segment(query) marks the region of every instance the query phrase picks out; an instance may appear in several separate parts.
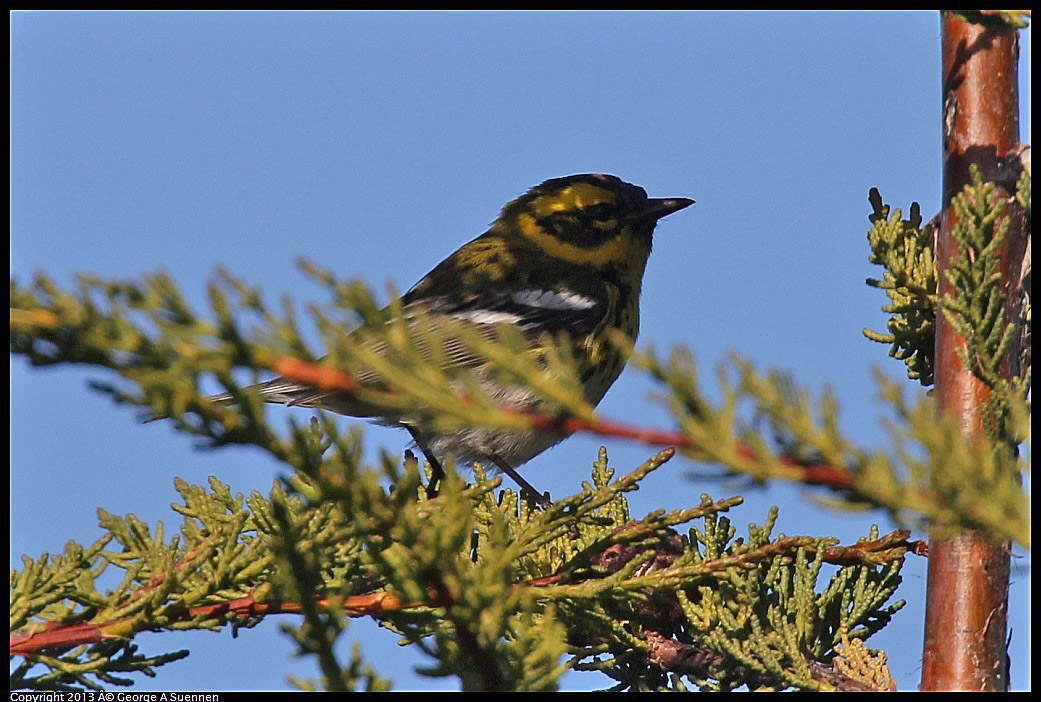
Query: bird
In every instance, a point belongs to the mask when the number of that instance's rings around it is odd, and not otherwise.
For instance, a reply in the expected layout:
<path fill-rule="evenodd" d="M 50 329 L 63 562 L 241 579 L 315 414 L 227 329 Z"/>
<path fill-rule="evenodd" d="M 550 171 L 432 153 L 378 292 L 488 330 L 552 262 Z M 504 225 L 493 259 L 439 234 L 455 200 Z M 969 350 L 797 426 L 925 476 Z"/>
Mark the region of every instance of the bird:
<path fill-rule="evenodd" d="M 422 322 L 436 328 L 440 319 L 475 329 L 485 338 L 493 339 L 502 325 L 514 326 L 534 353 L 567 338 L 587 401 L 595 407 L 621 373 L 639 330 L 639 298 L 654 231 L 660 219 L 695 203 L 687 197 L 650 198 L 644 189 L 612 175 L 587 173 L 548 179 L 506 204 L 488 230 L 451 254 L 401 296 L 396 308 L 408 327 Z M 440 457 L 451 454 L 457 461 L 478 462 L 507 474 L 544 507 L 550 504 L 549 496 L 534 489 L 515 469 L 570 435 L 563 432 L 538 429 L 519 430 L 479 427 L 440 432 L 424 427 L 414 418 L 391 413 L 346 393 L 317 388 L 283 376 L 253 386 L 264 402 L 327 410 L 344 415 L 374 419 L 378 423 L 405 428 L 430 464 L 432 475 L 427 494 L 436 494 L 436 484 L 444 475 Z M 462 344 L 446 339 L 445 363 L 471 368 L 495 400 L 523 411 L 538 412 L 543 405 L 532 389 L 491 380 L 481 374 L 484 361 Z M 361 384 L 378 382 L 373 373 L 354 378 Z M 234 402 L 230 393 L 210 397 L 213 402 Z"/>

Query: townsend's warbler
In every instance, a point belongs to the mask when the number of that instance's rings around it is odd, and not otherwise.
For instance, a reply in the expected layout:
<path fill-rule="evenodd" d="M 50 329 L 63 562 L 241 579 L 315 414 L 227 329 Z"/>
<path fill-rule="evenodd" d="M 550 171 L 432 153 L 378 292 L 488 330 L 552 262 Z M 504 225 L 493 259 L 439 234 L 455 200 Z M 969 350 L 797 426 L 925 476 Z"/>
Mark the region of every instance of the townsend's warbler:
<path fill-rule="evenodd" d="M 565 331 L 570 340 L 587 400 L 595 406 L 622 371 L 626 360 L 623 346 L 609 339 L 619 332 L 632 343 L 638 332 L 641 282 L 652 243 L 652 233 L 659 219 L 694 203 L 689 198 L 649 199 L 643 189 L 610 175 L 584 174 L 547 180 L 508 204 L 489 230 L 447 257 L 400 299 L 407 324 L 422 310 L 425 323 L 436 326 L 438 317 L 448 317 L 487 332 L 502 324 L 515 325 L 532 348 L 553 343 Z M 349 416 L 377 417 L 379 422 L 407 428 L 429 461 L 435 476 L 442 474 L 437 456 L 451 454 L 460 460 L 481 462 L 504 470 L 523 487 L 535 492 L 513 469 L 565 438 L 566 434 L 535 430 L 520 431 L 477 427 L 446 433 L 428 432 L 402 416 L 392 416 L 347 394 L 330 393 L 282 377 L 257 386 L 261 396 L 267 402 L 327 409 Z M 521 386 L 489 386 L 493 397 L 505 404 L 538 412 L 539 404 L 534 392 Z M 472 366 L 481 362 L 459 344 L 445 349 L 449 364 Z M 224 394 L 211 399 L 227 402 L 231 397 Z"/>

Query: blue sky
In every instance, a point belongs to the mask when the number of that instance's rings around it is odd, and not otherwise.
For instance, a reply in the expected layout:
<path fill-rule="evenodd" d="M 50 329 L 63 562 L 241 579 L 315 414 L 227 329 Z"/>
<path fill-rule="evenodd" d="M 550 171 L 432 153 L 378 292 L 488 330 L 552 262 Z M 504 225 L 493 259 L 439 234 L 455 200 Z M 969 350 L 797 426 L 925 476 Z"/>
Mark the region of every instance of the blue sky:
<path fill-rule="evenodd" d="M 219 264 L 264 289 L 269 302 L 290 294 L 298 307 L 327 298 L 294 267 L 300 255 L 383 290 L 389 280 L 403 291 L 458 246 L 485 230 L 504 203 L 543 179 L 581 172 L 608 172 L 645 187 L 652 197 L 683 196 L 698 202 L 660 224 L 644 283 L 640 346 L 690 345 L 713 395 L 715 367 L 734 349 L 764 368 L 784 369 L 815 393 L 830 384 L 841 402 L 843 429 L 866 446 L 886 445 L 872 368 L 899 379 L 903 368 L 860 334 L 863 327 L 884 329 L 883 295 L 863 282 L 881 272 L 867 261 L 868 189 L 874 186 L 897 208 L 919 200 L 926 218 L 940 209 L 940 19 L 937 13 L 417 13 L 13 13 L 11 17 L 11 272 L 23 283 L 40 268 L 68 285 L 76 271 L 121 278 L 164 269 L 202 309 L 206 284 Z M 248 448 L 203 453 L 163 422 L 141 425 L 134 413 L 86 387 L 101 371 L 81 368 L 31 369 L 18 357 L 11 364 L 11 561 L 98 537 L 96 507 L 175 527 L 173 477 L 201 485 L 211 473 L 241 492 L 268 490 L 281 468 Z M 146 653 L 189 647 L 193 655 L 137 682 L 136 689 L 289 689 L 285 676 L 318 677 L 313 661 L 289 658 L 294 646 L 272 620 L 251 631 L 139 637 Z M 776 532 L 836 536 L 851 543 L 876 522 L 885 532 L 895 527 L 880 514 L 845 514 L 820 505 L 818 492 L 781 484 L 758 489 L 704 477 L 718 470 L 676 458 L 629 498 L 634 515 L 695 504 L 703 491 L 717 498 L 743 493 L 747 503 L 730 514 L 735 524 L 762 523 L 770 504 L 782 508 Z M 900 688 L 917 689 L 920 669 L 926 562 L 911 557 L 900 594 L 910 604 L 869 644 L 886 650 Z M 343 659 L 356 639 L 365 657 L 399 689 L 455 689 L 453 681 L 423 678 L 412 670 L 428 661 L 367 620 L 354 620 L 344 638 Z M 528 480 L 555 495 L 572 494 L 587 477 L 601 439 L 576 436 L 525 466 Z M 630 368 L 600 405 L 604 417 L 668 428 L 668 416 L 647 395 L 656 388 L 646 376 Z M 1018 553 L 1012 576 L 1012 677 L 1015 689 L 1029 688 L 1029 554 Z M 1021 140 L 1030 141 L 1030 30 L 1021 35 Z M 402 431 L 366 428 L 368 452 L 401 451 L 409 441 Z M 647 447 L 609 442 L 612 466 L 630 470 L 652 453 Z M 566 675 L 564 689 L 592 689 L 610 682 L 598 674 Z"/>

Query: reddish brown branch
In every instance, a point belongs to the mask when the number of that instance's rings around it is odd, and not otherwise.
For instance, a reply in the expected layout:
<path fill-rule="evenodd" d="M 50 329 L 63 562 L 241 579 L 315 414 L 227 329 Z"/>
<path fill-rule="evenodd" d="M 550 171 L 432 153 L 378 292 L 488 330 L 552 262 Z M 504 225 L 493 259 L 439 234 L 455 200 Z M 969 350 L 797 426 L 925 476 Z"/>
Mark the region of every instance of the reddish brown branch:
<path fill-rule="evenodd" d="M 108 640 L 132 638 L 139 631 L 135 629 L 135 618 L 129 617 L 103 623 L 77 624 L 50 623 L 10 638 L 10 655 L 30 656 L 47 649 L 67 649 L 75 646 L 101 643 Z M 258 601 L 252 595 L 223 603 L 193 607 L 176 617 L 177 622 L 233 616 L 241 619 L 278 614 L 301 614 L 303 609 L 299 603 L 275 601 Z M 316 601 L 319 607 L 330 609 L 338 602 L 341 609 L 353 615 L 377 615 L 388 612 L 428 605 L 424 603 L 403 603 L 394 595 L 383 591 L 370 594 L 353 596 L 340 600 L 322 598 Z M 137 599 L 142 591 L 152 588 L 150 583 L 131 595 L 131 599 Z"/>
<path fill-rule="evenodd" d="M 10 638 L 10 655 L 32 656 L 49 649 L 63 649 L 121 639 L 130 639 L 138 633 L 140 624 L 134 616 L 100 623 L 69 623 L 55 622 L 43 624 Z M 431 587 L 428 602 L 404 602 L 389 592 L 378 592 L 341 598 L 321 598 L 315 601 L 319 607 L 327 610 L 338 609 L 354 616 L 378 616 L 411 608 L 452 605 L 443 584 L 441 588 Z M 880 564 L 893 561 L 909 551 L 919 553 L 921 542 L 907 542 L 908 531 L 897 531 L 873 541 L 862 542 L 850 547 L 828 547 L 824 558 L 827 562 L 839 565 Z M 224 617 L 241 619 L 280 614 L 302 614 L 302 607 L 299 603 L 256 599 L 252 595 L 227 602 L 193 607 L 171 618 L 177 621 L 210 620 Z M 549 587 L 569 579 L 569 572 L 516 584 L 513 588 L 534 587 Z M 666 538 L 662 567 L 667 567 L 676 556 L 675 545 Z M 155 587 L 157 582 L 154 578 L 130 595 L 130 601 L 136 600 Z M 613 567 L 615 572 L 638 552 L 625 553 Z"/>
<path fill-rule="evenodd" d="M 970 24 L 952 11 L 942 15 L 944 210 L 937 245 L 937 268 L 940 298 L 953 293 L 946 272 L 960 254 L 953 234 L 956 216 L 950 200 L 970 182 L 970 166 L 978 166 L 983 177 L 1010 192 L 1008 160 L 1020 153 L 1018 115 L 1018 32 L 1011 28 Z M 1009 573 L 1008 545 L 991 543 L 982 532 L 965 531 L 954 536 L 936 534 L 930 543 L 921 691 L 1005 691 L 1008 682 L 1005 643 Z M 983 437 L 983 411 L 989 400 L 989 391 L 960 360 L 967 343 L 941 313 L 936 319 L 935 386 L 938 412 L 954 416 L 967 436 Z M 1028 236 L 1022 222 L 1013 217 L 1003 246 L 1002 272 L 1006 294 L 1011 292 Z M 1010 357 L 1006 377 L 1013 375 L 1015 365 Z M 1016 319 L 1013 311 L 1008 309 L 1006 319 Z"/>
<path fill-rule="evenodd" d="M 849 547 L 830 547 L 825 550 L 824 560 L 831 564 L 843 566 L 870 563 L 881 564 L 891 561 L 907 552 L 924 557 L 928 555 L 928 546 L 923 540 L 908 541 L 910 530 L 898 530 L 873 541 L 861 542 Z"/>
<path fill-rule="evenodd" d="M 607 437 L 621 438 L 656 446 L 667 446 L 690 450 L 700 448 L 682 433 L 633 426 L 612 420 L 598 419 L 590 421 L 574 417 L 547 415 L 514 408 L 505 408 L 510 412 L 527 418 L 533 428 L 567 434 L 578 432 L 590 433 Z M 357 392 L 358 384 L 350 375 L 324 366 L 286 357 L 275 360 L 273 371 L 290 379 L 326 390 L 347 393 Z M 802 474 L 798 480 L 804 484 L 827 487 L 837 491 L 847 491 L 853 488 L 853 474 L 844 467 L 821 464 L 808 464 L 792 457 L 782 456 L 777 459 L 782 465 L 799 470 Z M 737 452 L 742 458 L 752 461 L 762 460 L 759 454 L 749 446 L 737 443 Z"/>

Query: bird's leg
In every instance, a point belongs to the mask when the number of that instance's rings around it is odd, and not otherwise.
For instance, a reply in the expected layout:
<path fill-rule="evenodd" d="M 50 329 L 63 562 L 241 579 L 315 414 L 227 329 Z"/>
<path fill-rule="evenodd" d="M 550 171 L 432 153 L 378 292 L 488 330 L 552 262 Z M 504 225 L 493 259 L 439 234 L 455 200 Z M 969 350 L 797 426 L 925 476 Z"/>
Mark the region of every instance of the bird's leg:
<path fill-rule="evenodd" d="M 533 495 L 538 505 L 544 510 L 548 509 L 552 504 L 549 493 L 541 493 L 538 491 L 516 471 L 500 457 L 491 453 L 488 457 L 496 466 L 510 477 L 522 490 L 526 490 Z"/>
<path fill-rule="evenodd" d="M 412 426 L 404 425 L 423 454 L 431 467 L 431 476 L 426 489 L 426 495 L 428 499 L 432 499 L 438 495 L 438 485 L 445 477 L 445 473 L 438 459 L 431 453 L 422 440 L 418 432 Z"/>

